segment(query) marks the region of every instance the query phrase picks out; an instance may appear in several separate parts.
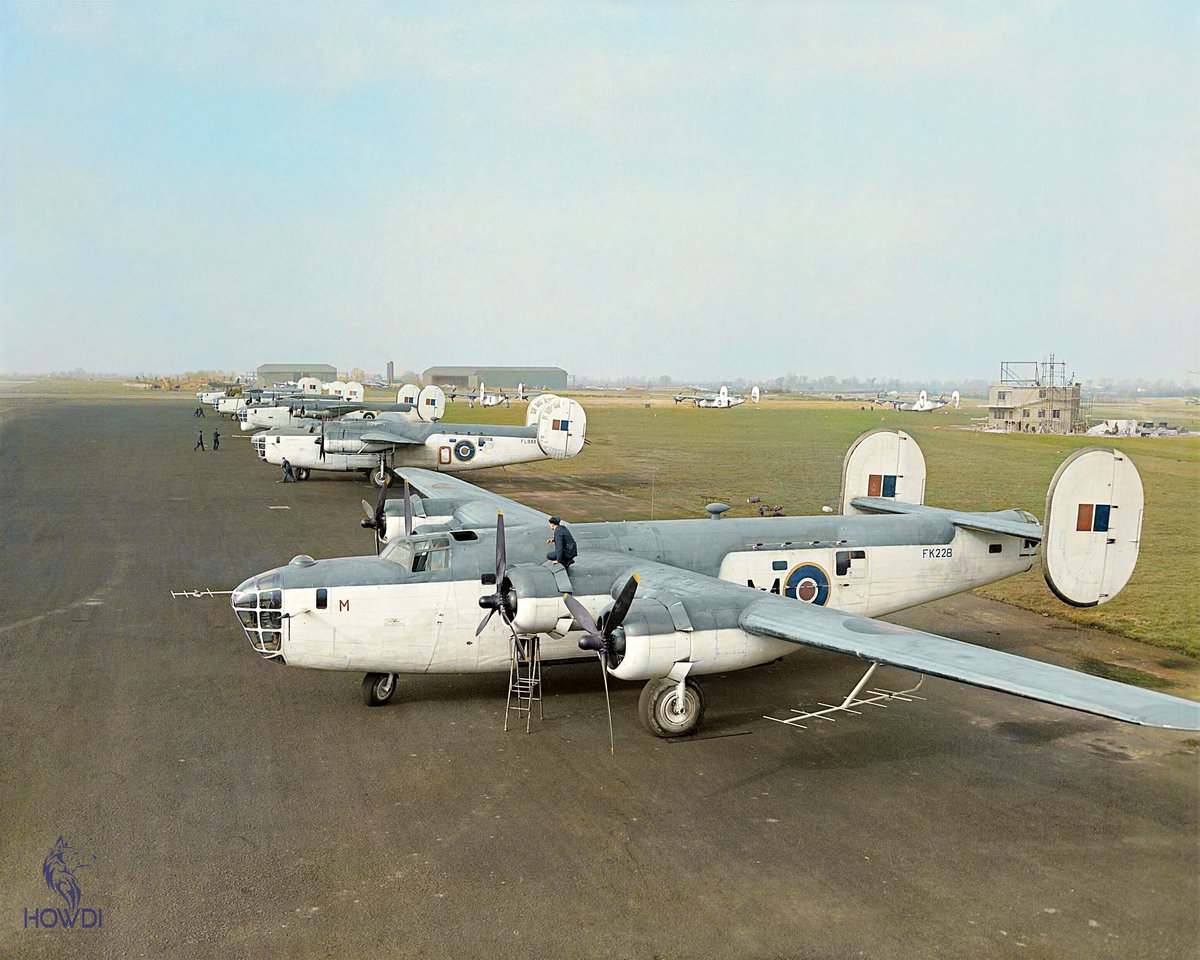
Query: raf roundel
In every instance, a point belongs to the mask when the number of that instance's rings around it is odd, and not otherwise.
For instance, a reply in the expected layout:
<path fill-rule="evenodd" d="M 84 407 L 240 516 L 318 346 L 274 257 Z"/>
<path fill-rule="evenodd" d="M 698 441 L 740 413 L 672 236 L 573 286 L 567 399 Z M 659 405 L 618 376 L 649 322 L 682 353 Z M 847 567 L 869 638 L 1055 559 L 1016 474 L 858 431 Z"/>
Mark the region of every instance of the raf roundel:
<path fill-rule="evenodd" d="M 814 563 L 804 563 L 792 569 L 786 579 L 785 593 L 787 597 L 822 606 L 826 604 L 829 598 L 829 579 L 825 569 Z"/>
<path fill-rule="evenodd" d="M 454 446 L 454 453 L 458 460 L 462 462 L 468 462 L 475 456 L 476 450 L 474 444 L 467 440 L 460 440 Z"/>

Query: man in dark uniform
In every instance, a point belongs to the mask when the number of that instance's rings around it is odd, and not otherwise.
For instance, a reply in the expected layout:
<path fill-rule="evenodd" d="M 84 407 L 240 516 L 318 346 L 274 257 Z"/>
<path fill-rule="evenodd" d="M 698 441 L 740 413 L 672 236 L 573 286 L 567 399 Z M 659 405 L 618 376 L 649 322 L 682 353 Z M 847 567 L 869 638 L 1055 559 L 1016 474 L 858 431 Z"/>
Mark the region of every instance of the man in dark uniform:
<path fill-rule="evenodd" d="M 194 418 L 201 418 L 205 417 L 202 405 L 198 405 L 194 413 Z"/>
<path fill-rule="evenodd" d="M 550 516 L 549 521 L 553 536 L 547 540 L 548 544 L 553 544 L 553 549 L 547 553 L 547 559 L 558 562 L 565 568 L 569 568 L 577 556 L 577 547 L 576 542 L 569 530 L 557 516 Z"/>
<path fill-rule="evenodd" d="M 207 448 L 205 448 L 203 430 L 198 431 L 197 440 L 193 450 L 199 450 L 203 451 Z"/>
<path fill-rule="evenodd" d="M 285 457 L 282 462 L 282 467 L 283 471 L 282 482 L 296 482 L 296 478 L 293 472 L 290 462 Z"/>
<path fill-rule="evenodd" d="M 220 435 L 218 429 L 214 429 L 213 434 L 212 447 L 213 451 L 219 451 L 219 439 Z"/>

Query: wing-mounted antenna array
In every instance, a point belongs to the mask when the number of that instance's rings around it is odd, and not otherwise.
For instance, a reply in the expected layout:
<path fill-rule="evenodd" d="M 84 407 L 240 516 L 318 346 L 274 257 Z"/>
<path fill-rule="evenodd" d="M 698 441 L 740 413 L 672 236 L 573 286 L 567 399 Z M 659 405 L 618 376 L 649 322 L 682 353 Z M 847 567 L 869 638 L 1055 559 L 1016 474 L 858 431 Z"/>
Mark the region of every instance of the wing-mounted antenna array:
<path fill-rule="evenodd" d="M 576 456 L 584 445 L 586 429 L 586 415 L 581 405 L 575 400 L 562 397 L 556 397 L 541 408 L 537 424 L 537 440 L 542 451 L 550 459 L 567 459 Z"/>
<path fill-rule="evenodd" d="M 1107 602 L 1119 593 L 1131 577 L 1139 552 L 1144 500 L 1142 483 L 1135 465 L 1119 450 L 1108 448 L 1088 448 L 1075 452 L 1061 464 L 1048 489 L 1042 548 L 1043 569 L 1048 586 L 1062 601 L 1075 606 L 1093 606 Z"/>
<path fill-rule="evenodd" d="M 863 513 L 850 503 L 857 497 L 880 497 L 910 504 L 923 504 L 926 474 L 924 456 L 915 440 L 904 431 L 893 429 L 880 429 L 865 433 L 852 444 L 845 457 L 842 475 L 841 500 L 841 514 L 846 515 Z"/>
<path fill-rule="evenodd" d="M 446 406 L 446 397 L 444 391 L 436 386 L 425 386 L 419 392 L 416 399 L 416 407 L 419 418 L 425 422 L 438 422 L 444 417 Z"/>

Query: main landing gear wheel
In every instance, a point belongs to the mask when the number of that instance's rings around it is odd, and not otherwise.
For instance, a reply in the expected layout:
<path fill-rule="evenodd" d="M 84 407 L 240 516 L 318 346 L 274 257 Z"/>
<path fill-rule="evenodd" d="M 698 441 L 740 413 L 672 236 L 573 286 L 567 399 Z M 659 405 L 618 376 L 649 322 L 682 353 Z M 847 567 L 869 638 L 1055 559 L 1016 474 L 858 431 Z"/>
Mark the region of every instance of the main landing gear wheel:
<path fill-rule="evenodd" d="M 368 479 L 377 487 L 385 487 L 389 486 L 391 479 L 391 475 L 382 464 L 379 467 L 375 468 L 368 473 Z"/>
<path fill-rule="evenodd" d="M 309 468 L 298 468 L 295 474 L 297 481 L 303 481 L 309 479 L 310 473 Z"/>
<path fill-rule="evenodd" d="M 661 738 L 685 737 L 694 734 L 698 729 L 704 715 L 706 705 L 702 689 L 692 680 L 686 680 L 682 702 L 678 696 L 678 684 L 670 679 L 651 680 L 645 685 L 639 699 L 639 717 L 644 727 L 653 734 Z"/>
<path fill-rule="evenodd" d="M 362 684 L 362 693 L 365 704 L 370 707 L 382 706 L 389 702 L 395 692 L 397 685 L 397 675 L 393 673 L 367 673 L 364 678 Z"/>

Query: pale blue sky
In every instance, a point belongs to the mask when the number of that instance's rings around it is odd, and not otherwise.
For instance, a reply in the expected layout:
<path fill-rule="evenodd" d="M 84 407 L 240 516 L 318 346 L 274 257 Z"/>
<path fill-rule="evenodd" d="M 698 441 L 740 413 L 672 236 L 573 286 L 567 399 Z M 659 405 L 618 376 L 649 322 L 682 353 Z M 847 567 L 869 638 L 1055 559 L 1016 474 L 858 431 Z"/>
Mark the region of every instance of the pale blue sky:
<path fill-rule="evenodd" d="M 0 11 L 0 370 L 177 371 L 306 359 L 377 370 L 459 362 L 558 364 L 580 374 L 734 378 L 795 374 L 918 378 L 993 377 L 1001 359 L 1038 359 L 1053 351 L 1082 377 L 1184 378 L 1200 366 L 1200 4 L 430 4 L 7 4 Z"/>

